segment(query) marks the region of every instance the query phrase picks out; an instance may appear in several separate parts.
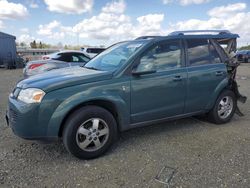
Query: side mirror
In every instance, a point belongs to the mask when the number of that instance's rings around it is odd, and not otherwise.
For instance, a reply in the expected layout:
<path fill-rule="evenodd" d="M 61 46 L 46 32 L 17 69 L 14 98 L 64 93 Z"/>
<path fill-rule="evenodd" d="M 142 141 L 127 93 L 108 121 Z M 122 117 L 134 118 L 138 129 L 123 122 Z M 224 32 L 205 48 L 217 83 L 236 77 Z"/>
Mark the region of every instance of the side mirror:
<path fill-rule="evenodd" d="M 149 74 L 156 73 L 156 70 L 152 70 L 138 71 L 135 69 L 132 70 L 132 75 L 135 76 L 137 76 Z"/>

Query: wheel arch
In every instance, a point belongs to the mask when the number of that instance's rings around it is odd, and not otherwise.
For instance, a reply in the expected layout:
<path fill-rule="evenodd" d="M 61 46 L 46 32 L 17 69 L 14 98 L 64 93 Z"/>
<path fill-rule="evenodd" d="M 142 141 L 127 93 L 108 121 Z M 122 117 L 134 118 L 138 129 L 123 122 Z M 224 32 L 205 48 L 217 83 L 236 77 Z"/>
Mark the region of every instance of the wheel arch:
<path fill-rule="evenodd" d="M 77 110 L 83 107 L 88 106 L 90 105 L 95 106 L 101 107 L 105 109 L 111 113 L 115 119 L 117 123 L 118 132 L 119 131 L 121 131 L 121 126 L 122 122 L 121 118 L 119 114 L 119 110 L 117 106 L 113 103 L 115 102 L 105 99 L 93 99 L 95 100 L 91 100 L 83 102 L 75 106 L 70 110 L 67 113 L 64 117 L 60 125 L 59 131 L 58 133 L 58 137 L 62 137 L 62 135 L 65 125 L 65 123 L 71 114 L 75 112 Z"/>
<path fill-rule="evenodd" d="M 211 95 L 210 101 L 209 99 L 206 107 L 206 110 L 208 110 L 212 109 L 216 101 L 219 96 L 224 90 L 228 90 L 229 89 L 228 84 L 229 86 L 229 82 L 228 78 L 223 79 L 220 83 L 219 83 L 214 91 Z"/>

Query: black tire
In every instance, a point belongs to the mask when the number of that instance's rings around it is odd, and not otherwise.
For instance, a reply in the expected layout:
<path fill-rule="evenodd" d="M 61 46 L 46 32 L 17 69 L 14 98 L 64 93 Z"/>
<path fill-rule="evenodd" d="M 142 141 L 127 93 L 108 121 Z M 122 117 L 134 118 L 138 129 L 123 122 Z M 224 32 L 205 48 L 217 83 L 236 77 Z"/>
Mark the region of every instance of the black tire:
<path fill-rule="evenodd" d="M 64 129 L 63 132 L 63 141 L 64 145 L 68 151 L 76 157 L 82 159 L 90 159 L 98 157 L 106 152 L 114 142 L 116 140 L 117 136 L 117 125 L 116 121 L 111 113 L 105 109 L 97 106 L 86 106 L 77 110 L 71 114 L 65 123 Z M 81 126 L 84 122 L 89 121 L 94 118 L 98 119 L 103 120 L 103 121 L 108 128 L 109 132 L 108 137 L 104 139 L 106 139 L 105 143 L 94 151 L 86 151 L 81 148 L 80 147 L 78 143 L 78 136 L 76 135 L 79 135 L 78 131 Z M 87 142 L 87 136 L 83 135 L 85 139 L 83 140 Z M 94 141 L 94 140 L 90 143 L 95 146 L 92 147 L 96 147 Z M 99 142 L 99 138 L 98 136 L 98 140 Z M 94 122 L 92 125 L 93 126 Z"/>
<path fill-rule="evenodd" d="M 212 109 L 208 114 L 208 120 L 213 123 L 218 124 L 223 124 L 229 122 L 232 118 L 235 112 L 237 103 L 236 97 L 233 91 L 229 90 L 224 90 L 219 96 L 216 101 L 213 108 Z M 220 103 L 223 98 L 225 98 L 226 97 L 230 97 L 232 100 L 232 110 L 228 115 L 227 117 L 223 118 L 220 117 L 218 111 L 220 107 Z"/>

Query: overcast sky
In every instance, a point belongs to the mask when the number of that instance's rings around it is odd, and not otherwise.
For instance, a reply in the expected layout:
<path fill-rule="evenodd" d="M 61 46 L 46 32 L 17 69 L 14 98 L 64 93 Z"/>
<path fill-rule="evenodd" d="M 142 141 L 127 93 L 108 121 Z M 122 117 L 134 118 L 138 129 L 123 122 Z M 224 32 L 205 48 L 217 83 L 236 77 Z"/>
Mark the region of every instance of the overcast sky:
<path fill-rule="evenodd" d="M 240 34 L 241 38 L 239 40 L 240 45 L 250 44 L 250 0 L 0 0 L 0 31 L 15 35 L 18 42 L 24 42 L 28 43 L 34 39 L 48 43 L 55 44 L 59 43 L 76 45 L 79 37 L 79 44 L 98 45 L 109 45 L 115 42 L 134 38 L 143 35 L 165 35 L 174 30 L 207 29 L 228 29 L 236 33 Z"/>

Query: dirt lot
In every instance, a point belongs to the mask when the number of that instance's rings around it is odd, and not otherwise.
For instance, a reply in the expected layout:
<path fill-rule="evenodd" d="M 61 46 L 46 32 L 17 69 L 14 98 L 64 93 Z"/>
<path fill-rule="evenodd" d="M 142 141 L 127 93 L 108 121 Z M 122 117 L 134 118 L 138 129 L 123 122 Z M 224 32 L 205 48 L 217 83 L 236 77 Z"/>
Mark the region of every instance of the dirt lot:
<path fill-rule="evenodd" d="M 4 117 L 7 103 L 7 98 L 9 93 L 15 84 L 21 78 L 22 70 L 6 70 L 0 69 L 0 183 L 0 187 L 118 187 L 234 187 L 249 187 L 250 179 L 250 102 L 239 106 L 245 115 L 244 117 L 234 116 L 233 120 L 227 124 L 218 126 L 204 121 L 193 118 L 189 118 L 157 125 L 137 129 L 122 133 L 120 140 L 115 145 L 106 155 L 97 159 L 86 161 L 81 161 L 68 154 L 60 142 L 51 144 L 43 144 L 32 141 L 23 140 L 15 136 L 10 129 L 6 125 Z M 238 79 L 240 86 L 240 91 L 250 98 L 250 65 L 243 65 L 239 68 Z M 159 182 L 156 179 L 169 182 L 168 185 Z"/>

